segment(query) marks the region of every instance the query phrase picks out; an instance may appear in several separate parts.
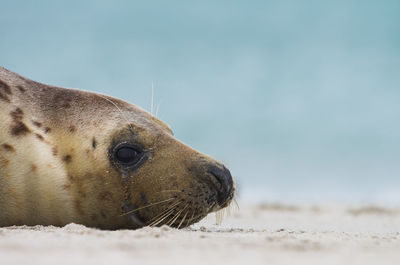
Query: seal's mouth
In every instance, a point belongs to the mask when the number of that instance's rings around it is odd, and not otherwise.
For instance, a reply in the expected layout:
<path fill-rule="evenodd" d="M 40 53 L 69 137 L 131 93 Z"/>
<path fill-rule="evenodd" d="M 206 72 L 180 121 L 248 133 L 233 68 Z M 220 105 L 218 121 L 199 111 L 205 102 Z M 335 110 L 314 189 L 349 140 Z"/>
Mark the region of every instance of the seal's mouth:
<path fill-rule="evenodd" d="M 139 216 L 137 207 L 134 206 L 130 200 L 130 198 L 127 198 L 124 203 L 122 207 L 123 213 L 129 218 L 131 222 L 139 228 L 146 226 L 146 222 L 141 218 Z"/>
<path fill-rule="evenodd" d="M 134 224 L 139 228 L 146 226 L 146 225 L 145 221 L 138 216 L 137 212 L 132 212 L 128 214 L 129 218 L 133 224 Z"/>

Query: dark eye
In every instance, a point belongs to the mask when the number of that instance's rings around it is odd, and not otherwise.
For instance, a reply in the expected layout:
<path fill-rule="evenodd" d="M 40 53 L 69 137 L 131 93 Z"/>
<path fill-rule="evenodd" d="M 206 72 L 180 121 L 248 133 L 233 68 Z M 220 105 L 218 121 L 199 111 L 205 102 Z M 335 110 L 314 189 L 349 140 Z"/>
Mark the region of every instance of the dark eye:
<path fill-rule="evenodd" d="M 138 157 L 139 153 L 138 151 L 131 147 L 125 146 L 118 148 L 115 153 L 115 157 L 117 161 L 123 164 L 132 164 L 136 162 Z"/>
<path fill-rule="evenodd" d="M 126 176 L 131 176 L 132 173 L 143 165 L 151 155 L 150 151 L 145 149 L 140 145 L 135 143 L 131 143 L 127 141 L 123 141 L 125 142 L 120 142 L 113 145 L 109 150 L 108 155 L 111 163 L 122 173 Z"/>

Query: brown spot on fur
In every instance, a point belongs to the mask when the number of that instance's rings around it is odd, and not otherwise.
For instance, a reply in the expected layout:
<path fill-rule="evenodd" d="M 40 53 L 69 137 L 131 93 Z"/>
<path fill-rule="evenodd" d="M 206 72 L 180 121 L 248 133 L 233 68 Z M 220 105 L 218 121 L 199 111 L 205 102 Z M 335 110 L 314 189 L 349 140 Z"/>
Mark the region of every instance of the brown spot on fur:
<path fill-rule="evenodd" d="M 6 167 L 9 165 L 10 161 L 8 159 L 4 158 L 0 160 L 0 162 L 3 162 L 3 166 Z M 11 175 L 5 175 L 9 177 Z"/>
<path fill-rule="evenodd" d="M 26 90 L 23 86 L 19 85 L 16 86 L 19 91 L 22 92 L 22 93 L 26 91 Z"/>
<path fill-rule="evenodd" d="M 10 86 L 6 83 L 4 81 L 0 80 L 0 90 L 9 95 L 11 95 L 12 94 Z"/>
<path fill-rule="evenodd" d="M 0 92 L 0 99 L 1 99 L 7 102 L 10 102 L 10 98 L 6 95 L 4 95 L 4 94 Z"/>
<path fill-rule="evenodd" d="M 15 136 L 21 136 L 26 135 L 26 134 L 31 132 L 29 128 L 23 123 L 20 121 L 16 121 L 11 127 L 11 134 Z"/>
<path fill-rule="evenodd" d="M 71 106 L 71 101 L 73 100 L 72 96 L 64 93 L 60 93 L 56 95 L 54 99 L 55 104 L 62 107 L 63 108 L 70 108 Z"/>
<path fill-rule="evenodd" d="M 74 182 L 75 178 L 71 175 L 68 175 L 68 178 L 70 182 Z"/>
<path fill-rule="evenodd" d="M 45 126 L 44 131 L 46 134 L 50 132 L 51 132 L 51 128 L 47 127 L 46 128 Z"/>
<path fill-rule="evenodd" d="M 34 164 L 32 164 L 31 167 L 32 171 L 35 172 L 37 171 L 37 166 Z"/>
<path fill-rule="evenodd" d="M 34 125 L 39 128 L 42 126 L 42 123 L 41 123 L 37 121 L 32 121 L 33 125 Z"/>
<path fill-rule="evenodd" d="M 61 187 L 65 190 L 69 190 L 71 187 L 71 185 L 69 184 L 65 184 Z"/>
<path fill-rule="evenodd" d="M 44 141 L 44 137 L 41 135 L 36 133 L 35 135 L 39 140 Z"/>
<path fill-rule="evenodd" d="M 52 152 L 53 156 L 57 156 L 58 152 L 57 147 L 53 146 L 55 147 L 52 147 Z"/>
<path fill-rule="evenodd" d="M 69 132 L 73 133 L 77 130 L 75 126 L 74 125 L 70 125 L 72 126 L 69 126 L 68 130 L 69 128 Z"/>
<path fill-rule="evenodd" d="M 93 150 L 96 149 L 97 143 L 96 139 L 95 138 L 94 136 L 92 139 L 92 144 Z"/>
<path fill-rule="evenodd" d="M 0 81 L 0 98 L 7 102 L 10 102 L 10 99 L 8 95 L 10 95 L 12 94 L 11 89 L 8 84 L 1 80 Z"/>
<path fill-rule="evenodd" d="M 11 117 L 15 120 L 13 121 L 19 121 L 23 119 L 23 114 L 24 114 L 22 110 L 21 110 L 18 106 L 15 110 L 10 112 Z"/>
<path fill-rule="evenodd" d="M 6 151 L 15 152 L 15 151 L 14 147 L 6 143 L 3 143 L 2 146 Z"/>
<path fill-rule="evenodd" d="M 67 163 L 70 163 L 72 160 L 72 156 L 70 155 L 66 155 L 63 157 L 63 161 Z"/>

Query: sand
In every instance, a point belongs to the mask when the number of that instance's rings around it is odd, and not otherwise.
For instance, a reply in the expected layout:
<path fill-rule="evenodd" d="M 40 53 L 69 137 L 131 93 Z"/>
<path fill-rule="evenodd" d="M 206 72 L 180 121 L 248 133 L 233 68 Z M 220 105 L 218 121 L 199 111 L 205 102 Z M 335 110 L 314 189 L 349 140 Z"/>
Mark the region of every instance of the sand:
<path fill-rule="evenodd" d="M 241 205 L 240 210 L 236 210 L 219 225 L 215 224 L 216 220 L 215 215 L 211 215 L 201 222 L 183 230 L 179 230 L 166 227 L 152 228 L 146 227 L 138 230 L 102 231 L 75 224 L 70 224 L 62 228 L 37 226 L 33 227 L 16 227 L 0 228 L 0 265 L 17 264 L 97 264 L 249 264 L 400 264 L 400 208 L 394 207 L 388 208 L 369 206 L 342 206 L 338 205 L 308 206 L 293 206 L 274 204 L 260 204 L 258 205 Z"/>

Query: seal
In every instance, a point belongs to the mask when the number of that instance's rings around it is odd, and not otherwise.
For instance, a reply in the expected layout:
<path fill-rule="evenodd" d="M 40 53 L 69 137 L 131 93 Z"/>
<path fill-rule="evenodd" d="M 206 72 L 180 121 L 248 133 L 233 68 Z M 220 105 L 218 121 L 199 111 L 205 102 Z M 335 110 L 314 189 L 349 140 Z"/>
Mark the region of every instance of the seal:
<path fill-rule="evenodd" d="M 0 66 L 0 226 L 23 225 L 48 225 L 63 226 L 71 222 L 104 229 L 134 229 L 146 226 L 167 225 L 178 228 L 183 228 L 201 220 L 209 213 L 226 207 L 232 200 L 235 190 L 232 176 L 226 167 L 212 158 L 193 149 L 174 138 L 170 127 L 147 112 L 136 106 L 119 99 L 100 94 L 42 84 L 23 77 Z"/>

